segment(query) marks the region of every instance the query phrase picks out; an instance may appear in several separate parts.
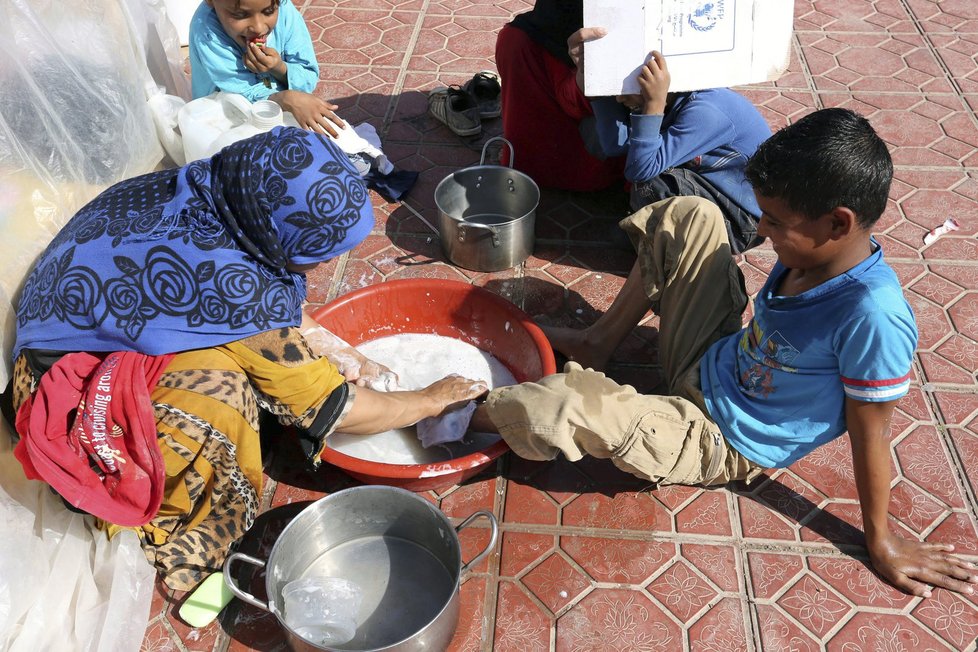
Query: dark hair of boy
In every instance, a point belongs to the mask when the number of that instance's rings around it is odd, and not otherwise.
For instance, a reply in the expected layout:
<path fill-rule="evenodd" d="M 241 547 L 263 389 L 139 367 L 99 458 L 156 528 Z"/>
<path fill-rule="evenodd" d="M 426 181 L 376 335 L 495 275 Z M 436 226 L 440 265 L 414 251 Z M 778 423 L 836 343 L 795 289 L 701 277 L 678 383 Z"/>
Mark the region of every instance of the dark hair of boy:
<path fill-rule="evenodd" d="M 856 214 L 859 228 L 866 229 L 872 227 L 885 210 L 893 172 L 892 160 L 886 146 L 866 118 L 848 109 L 830 108 L 814 112 L 783 128 L 762 144 L 748 162 L 745 176 L 759 195 L 783 200 L 792 209 L 811 219 L 815 219 L 837 207 L 847 207 Z"/>

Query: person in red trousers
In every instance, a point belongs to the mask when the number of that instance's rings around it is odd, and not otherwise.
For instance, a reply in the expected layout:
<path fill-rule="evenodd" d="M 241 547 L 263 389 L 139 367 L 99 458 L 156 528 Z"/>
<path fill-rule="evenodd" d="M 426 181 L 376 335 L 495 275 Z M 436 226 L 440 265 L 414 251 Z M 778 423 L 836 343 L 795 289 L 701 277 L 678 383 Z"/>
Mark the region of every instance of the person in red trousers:
<path fill-rule="evenodd" d="M 502 116 L 504 137 L 512 143 L 514 151 L 514 167 L 526 173 L 542 187 L 581 191 L 599 190 L 623 182 L 624 156 L 600 159 L 589 153 L 579 132 L 580 122 L 593 114 L 590 103 L 576 83 L 576 69 L 568 53 L 568 38 L 583 26 L 583 0 L 538 0 L 531 11 L 518 15 L 500 30 L 496 45 L 496 64 L 502 80 Z M 503 150 L 503 163 L 508 163 L 509 151 Z"/>

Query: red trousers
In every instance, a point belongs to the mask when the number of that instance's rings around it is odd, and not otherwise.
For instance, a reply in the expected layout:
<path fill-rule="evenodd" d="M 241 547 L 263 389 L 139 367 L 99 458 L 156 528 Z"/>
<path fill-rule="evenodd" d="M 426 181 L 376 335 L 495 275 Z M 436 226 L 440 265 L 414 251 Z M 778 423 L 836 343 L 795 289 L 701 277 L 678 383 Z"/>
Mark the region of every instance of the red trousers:
<path fill-rule="evenodd" d="M 624 156 L 602 160 L 588 154 L 578 130 L 579 121 L 593 113 L 590 104 L 575 82 L 576 71 L 530 39 L 524 31 L 507 24 L 500 30 L 496 45 L 496 64 L 502 80 L 502 106 L 503 136 L 513 144 L 515 168 L 526 173 L 542 187 L 581 191 L 600 190 L 623 180 Z M 503 164 L 509 163 L 508 152 L 503 153 Z"/>

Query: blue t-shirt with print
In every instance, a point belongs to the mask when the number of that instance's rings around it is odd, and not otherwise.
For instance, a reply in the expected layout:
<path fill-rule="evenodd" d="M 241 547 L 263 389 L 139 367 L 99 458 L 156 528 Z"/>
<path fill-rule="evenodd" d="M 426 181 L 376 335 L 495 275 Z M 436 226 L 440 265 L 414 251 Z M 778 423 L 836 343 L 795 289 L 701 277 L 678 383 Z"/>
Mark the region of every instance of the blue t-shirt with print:
<path fill-rule="evenodd" d="M 787 297 L 774 294 L 787 270 L 778 262 L 755 300 L 754 317 L 744 330 L 714 343 L 701 360 L 701 383 L 708 411 L 730 444 L 748 459 L 770 468 L 785 467 L 845 432 L 845 397 L 868 402 L 892 401 L 908 391 L 912 358 L 918 340 L 914 318 L 894 271 L 884 262 L 879 245 L 873 240 L 874 252 L 854 268 L 800 295 Z"/>

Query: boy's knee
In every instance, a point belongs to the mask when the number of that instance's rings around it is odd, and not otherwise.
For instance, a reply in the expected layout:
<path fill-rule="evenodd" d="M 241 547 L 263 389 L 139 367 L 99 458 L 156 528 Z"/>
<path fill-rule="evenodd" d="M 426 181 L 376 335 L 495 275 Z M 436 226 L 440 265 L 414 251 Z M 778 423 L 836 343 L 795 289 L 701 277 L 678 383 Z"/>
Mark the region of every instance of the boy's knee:
<path fill-rule="evenodd" d="M 697 235 L 701 238 L 718 239 L 728 242 L 726 224 L 722 210 L 713 202 L 703 197 L 684 196 L 671 198 L 658 203 L 654 212 L 658 231 L 684 235 L 683 240 L 688 242 Z"/>

